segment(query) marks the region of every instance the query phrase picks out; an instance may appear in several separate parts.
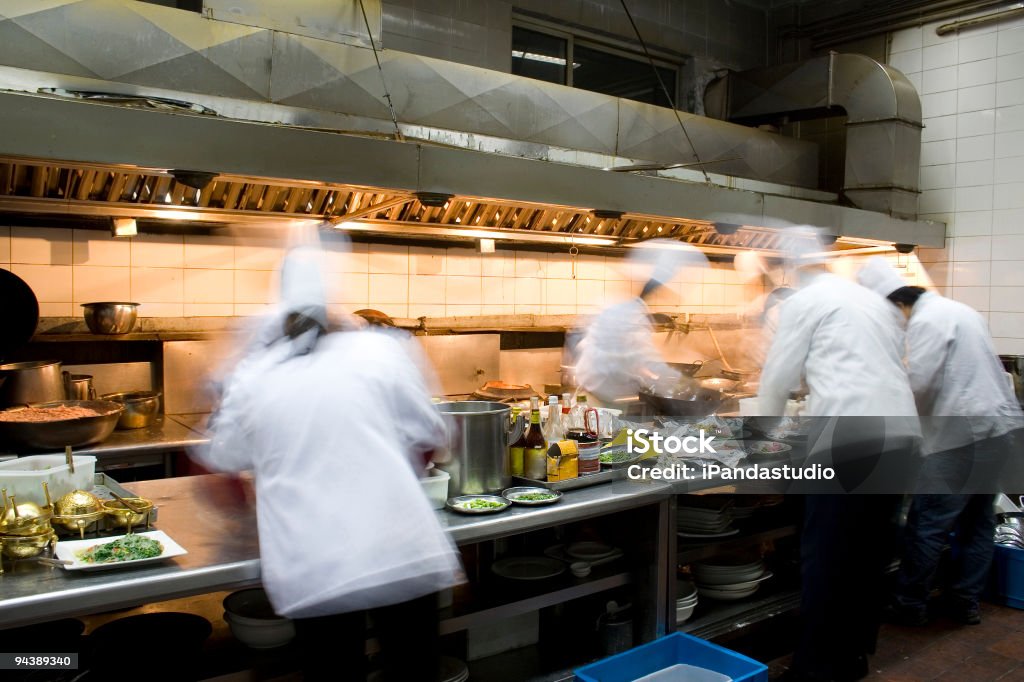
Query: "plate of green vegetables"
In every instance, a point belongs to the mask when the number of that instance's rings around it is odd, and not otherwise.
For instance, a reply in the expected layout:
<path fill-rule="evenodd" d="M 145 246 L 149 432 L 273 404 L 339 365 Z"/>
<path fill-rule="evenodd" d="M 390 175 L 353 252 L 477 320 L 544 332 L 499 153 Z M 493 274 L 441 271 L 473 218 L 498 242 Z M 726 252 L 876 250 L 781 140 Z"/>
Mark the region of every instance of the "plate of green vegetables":
<path fill-rule="evenodd" d="M 559 501 L 562 496 L 562 492 L 541 487 L 522 486 L 509 488 L 502 492 L 502 496 L 514 504 L 529 506 L 540 506 L 553 504 Z"/>
<path fill-rule="evenodd" d="M 446 505 L 452 511 L 465 514 L 488 514 L 502 511 L 510 506 L 509 500 L 501 496 L 495 495 L 476 494 L 459 496 L 448 499 Z"/>
<path fill-rule="evenodd" d="M 63 567 L 67 570 L 99 570 L 142 565 L 186 554 L 188 552 L 161 530 L 102 538 L 70 541 L 58 541 L 56 548 L 56 558 L 64 563 Z"/>

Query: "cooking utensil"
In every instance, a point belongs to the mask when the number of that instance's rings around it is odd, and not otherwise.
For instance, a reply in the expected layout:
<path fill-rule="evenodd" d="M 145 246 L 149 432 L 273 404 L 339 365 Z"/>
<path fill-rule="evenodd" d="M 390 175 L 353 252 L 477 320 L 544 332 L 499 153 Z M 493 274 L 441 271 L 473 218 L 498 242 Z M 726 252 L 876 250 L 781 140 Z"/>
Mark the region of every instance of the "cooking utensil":
<path fill-rule="evenodd" d="M 33 403 L 59 401 L 65 398 L 65 391 L 60 362 L 52 360 L 11 363 L 0 365 L 0 375 L 6 378 L 0 388 L 0 407 Z"/>
<path fill-rule="evenodd" d="M 724 368 L 731 371 L 732 369 L 722 350 L 716 335 L 711 325 L 707 325 L 707 330 L 718 355 Z"/>
<path fill-rule="evenodd" d="M 92 333 L 102 335 L 117 335 L 129 333 L 133 328 L 137 318 L 139 303 L 125 302 L 96 302 L 82 304 L 85 322 Z"/>
<path fill-rule="evenodd" d="M 694 380 L 684 378 L 681 383 L 669 385 L 659 383 L 653 387 L 639 391 L 640 400 L 654 410 L 656 415 L 689 416 L 706 416 L 715 412 L 722 402 L 722 392 L 703 388 Z"/>
<path fill-rule="evenodd" d="M 62 375 L 65 391 L 65 398 L 73 400 L 87 400 L 96 399 L 96 392 L 93 386 L 93 378 L 91 375 L 79 374 L 73 374 L 67 371 L 63 371 Z"/>
<path fill-rule="evenodd" d="M 668 366 L 686 376 L 693 377 L 703 366 L 704 362 L 699 360 L 691 363 L 666 363 Z"/>
<path fill-rule="evenodd" d="M 0 331 L 0 360 L 8 357 L 31 339 L 35 332 L 39 317 L 39 307 L 37 299 L 30 286 L 19 277 L 6 269 L 0 268 Z M 0 377 L 0 385 L 4 379 Z"/>
<path fill-rule="evenodd" d="M 720 377 L 712 377 L 708 378 L 700 379 L 698 383 L 703 388 L 710 390 L 722 392 L 728 392 L 734 390 L 740 383 L 739 381 Z"/>
<path fill-rule="evenodd" d="M 118 420 L 116 428 L 125 430 L 149 427 L 159 414 L 160 407 L 161 393 L 154 391 L 132 391 L 104 394 L 101 399 L 120 403 L 125 407 Z"/>
<path fill-rule="evenodd" d="M 508 444 L 517 440 L 524 421 L 520 419 L 514 426 L 510 424 L 510 406 L 498 402 L 484 401 L 458 401 L 439 404 L 436 408 L 444 418 L 448 429 L 448 448 L 435 456 L 435 464 L 451 476 L 450 491 L 455 495 L 496 493 L 511 486 L 511 478 L 508 460 Z"/>
<path fill-rule="evenodd" d="M 69 445 L 65 445 L 65 455 L 66 463 L 68 467 L 71 474 L 75 474 L 75 468 L 74 459 L 72 453 L 72 447 Z"/>
<path fill-rule="evenodd" d="M 91 409 L 99 414 L 92 416 L 42 422 L 22 422 L 0 421 L 0 438 L 24 447 L 42 450 L 58 450 L 67 446 L 76 447 L 101 442 L 113 432 L 124 406 L 111 401 L 97 400 L 80 401 L 76 400 L 59 400 L 32 405 L 35 407 L 78 406 Z"/>

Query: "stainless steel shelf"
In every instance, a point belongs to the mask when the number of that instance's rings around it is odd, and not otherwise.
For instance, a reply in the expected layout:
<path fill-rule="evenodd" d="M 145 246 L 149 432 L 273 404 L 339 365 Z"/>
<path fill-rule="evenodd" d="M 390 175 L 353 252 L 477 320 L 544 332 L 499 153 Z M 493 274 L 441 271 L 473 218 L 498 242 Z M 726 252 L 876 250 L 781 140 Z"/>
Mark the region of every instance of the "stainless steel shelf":
<path fill-rule="evenodd" d="M 701 600 L 701 604 L 716 603 L 715 608 L 709 613 L 695 620 L 689 621 L 679 627 L 678 631 L 709 640 L 743 629 L 760 622 L 795 609 L 799 607 L 800 596 L 798 591 L 786 590 L 772 593 L 759 599 L 737 602 L 715 602 L 709 599 Z"/>
<path fill-rule="evenodd" d="M 544 608 L 630 584 L 632 581 L 629 572 L 616 572 L 601 577 L 575 580 L 573 584 L 560 588 L 531 595 L 518 600 L 496 605 L 477 608 L 471 604 L 467 613 L 446 616 L 443 611 L 440 629 L 442 635 L 449 634 L 479 625 L 492 624 L 498 620 L 536 611 Z"/>

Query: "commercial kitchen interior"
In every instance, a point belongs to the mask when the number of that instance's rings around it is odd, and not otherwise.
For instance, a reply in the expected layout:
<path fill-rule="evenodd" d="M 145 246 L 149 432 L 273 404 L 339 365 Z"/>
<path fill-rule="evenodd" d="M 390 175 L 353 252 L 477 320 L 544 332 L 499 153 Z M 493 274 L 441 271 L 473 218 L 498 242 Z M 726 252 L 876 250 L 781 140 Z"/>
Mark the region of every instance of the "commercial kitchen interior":
<path fill-rule="evenodd" d="M 781 264 L 785 230 L 810 224 L 832 235 L 830 267 L 849 278 L 869 256 L 883 255 L 906 280 L 966 304 L 982 313 L 1000 356 L 1024 356 L 1024 6 L 993 0 L 511 0 L 46 0 L 0 0 L 0 266 L 28 283 L 40 305 L 37 333 L 8 361 L 60 359 L 65 369 L 92 375 L 96 391 L 157 390 L 164 395 L 159 425 L 93 446 L 98 470 L 126 484 L 188 474 L 187 448 L 206 440 L 205 417 L 216 406 L 206 380 L 230 361 L 252 323 L 274 307 L 290 231 L 317 224 L 325 252 L 331 314 L 378 309 L 421 341 L 448 399 L 466 399 L 488 382 L 561 387 L 566 337 L 609 304 L 640 294 L 648 276 L 629 259 L 651 237 L 690 243 L 709 257 L 708 269 L 682 269 L 649 303 L 661 320 L 656 343 L 668 361 L 719 363 L 718 339 L 737 367 L 758 364 L 759 316 L 765 295 L 786 279 Z M 441 625 L 448 652 L 468 660 L 471 679 L 572 680 L 572 668 L 595 657 L 552 656 L 536 644 L 578 602 L 647 590 L 665 571 L 641 569 L 603 574 L 604 584 L 533 595 L 483 618 L 455 614 Z M 873 679 L 1021 679 L 1023 615 L 1009 607 L 985 603 L 985 639 L 943 623 L 921 632 L 885 626 Z M 51 618 L 81 616 L 87 634 L 126 608 L 198 612 L 213 623 L 201 680 L 297 679 L 291 651 L 248 649 L 231 638 L 219 601 L 230 591 L 259 581 L 253 562 L 208 586 L 167 588 L 143 599 L 133 594 L 54 609 Z M 784 669 L 798 602 L 791 582 L 754 605 L 696 619 L 683 629 Z M 81 303 L 128 300 L 141 304 L 135 330 L 126 336 L 91 336 L 83 322 Z M 636 540 L 638 556 L 652 564 L 678 551 L 680 564 L 713 556 L 662 530 Z M 453 531 L 476 565 L 519 541 L 512 531 L 493 534 L 468 527 Z M 637 645 L 665 634 L 672 604 L 636 605 Z M 792 552 L 797 523 L 780 511 L 779 521 L 759 528 L 752 543 Z M 656 524 L 670 509 L 661 501 L 628 510 L 616 523 Z M 0 651 L 5 629 L 51 620 L 4 608 L 0 575 Z M 759 254 L 771 268 L 755 277 L 733 265 L 737 254 Z M 937 665 L 933 646 L 940 641 L 963 654 Z"/>

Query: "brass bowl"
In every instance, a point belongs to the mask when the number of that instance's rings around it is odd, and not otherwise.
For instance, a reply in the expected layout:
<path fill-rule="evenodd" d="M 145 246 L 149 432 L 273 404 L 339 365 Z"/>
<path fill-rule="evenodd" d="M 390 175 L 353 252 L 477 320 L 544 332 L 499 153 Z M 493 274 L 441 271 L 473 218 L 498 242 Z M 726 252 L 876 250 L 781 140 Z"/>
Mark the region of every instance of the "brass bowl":
<path fill-rule="evenodd" d="M 30 535 L 49 529 L 49 523 L 52 516 L 52 507 L 41 507 L 31 502 L 25 502 L 14 505 L 9 506 L 0 519 L 0 534 L 13 535 Z"/>
<path fill-rule="evenodd" d="M 61 517 L 70 517 L 93 514 L 98 512 L 102 512 L 102 502 L 93 494 L 83 490 L 76 490 L 65 495 L 58 500 L 54 506 L 54 515 Z"/>
<path fill-rule="evenodd" d="M 71 531 L 77 531 L 83 537 L 86 529 L 96 523 L 104 517 L 104 512 L 102 510 L 91 513 L 74 515 L 55 515 L 52 519 L 52 523 L 56 526 L 60 526 Z"/>
<path fill-rule="evenodd" d="M 56 536 L 52 529 L 48 528 L 42 532 L 32 535 L 23 535 L 17 536 L 5 535 L 0 538 L 0 544 L 3 556 L 10 559 L 23 559 L 38 556 L 49 545 L 55 542 Z"/>
<path fill-rule="evenodd" d="M 142 498 L 130 497 L 125 499 L 137 512 L 127 508 L 118 500 L 102 500 L 102 507 L 105 514 L 113 519 L 114 525 L 118 527 L 129 527 L 147 523 L 153 506 L 152 501 Z"/>

